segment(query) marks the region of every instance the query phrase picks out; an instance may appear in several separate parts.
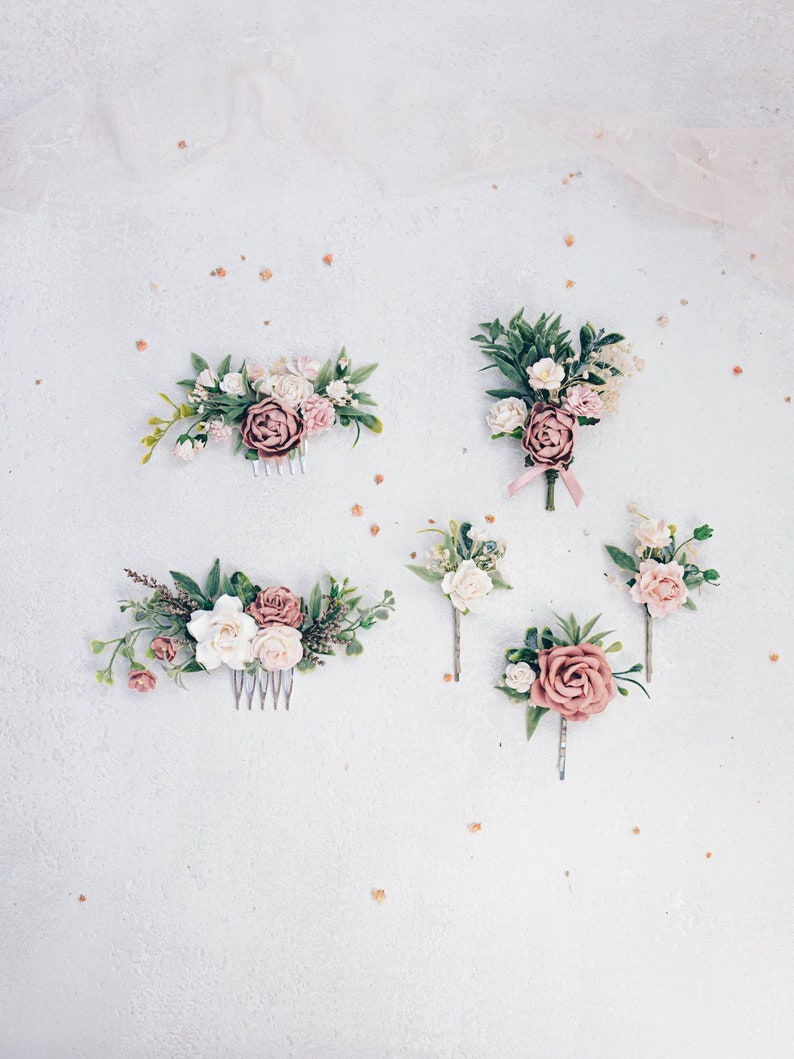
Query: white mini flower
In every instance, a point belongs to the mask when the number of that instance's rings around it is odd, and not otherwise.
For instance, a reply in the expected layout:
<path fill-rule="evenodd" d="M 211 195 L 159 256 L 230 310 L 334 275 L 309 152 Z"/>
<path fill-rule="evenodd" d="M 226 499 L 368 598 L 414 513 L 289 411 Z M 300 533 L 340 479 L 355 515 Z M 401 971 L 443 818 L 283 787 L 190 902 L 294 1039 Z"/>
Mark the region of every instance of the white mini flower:
<path fill-rule="evenodd" d="M 646 519 L 633 531 L 640 543 L 635 552 L 640 556 L 645 549 L 662 549 L 671 543 L 672 539 L 668 527 L 662 517 L 657 520 Z"/>
<path fill-rule="evenodd" d="M 543 389 L 551 391 L 559 389 L 565 378 L 564 368 L 550 357 L 540 359 L 527 370 L 530 385 L 535 389 Z"/>
<path fill-rule="evenodd" d="M 193 612 L 186 628 L 196 641 L 196 660 L 208 670 L 215 670 L 223 663 L 235 670 L 242 670 L 248 662 L 253 660 L 251 641 L 259 630 L 254 618 L 243 612 L 243 605 L 239 598 L 222 594 L 217 600 L 212 611 L 201 610 Z"/>
<path fill-rule="evenodd" d="M 485 598 L 492 589 L 493 584 L 488 574 L 478 568 L 474 560 L 468 559 L 462 562 L 455 571 L 448 572 L 444 577 L 441 583 L 442 591 L 448 596 L 453 604 L 459 611 L 477 613 L 483 610 L 486 602 Z"/>
<path fill-rule="evenodd" d="M 314 392 L 313 386 L 307 379 L 300 375 L 291 373 L 272 374 L 264 378 L 257 387 L 259 391 L 276 398 L 293 409 L 299 409 L 304 400 L 311 396 Z"/>
<path fill-rule="evenodd" d="M 511 433 L 517 429 L 523 429 L 529 412 L 525 403 L 521 398 L 510 397 L 498 401 L 492 406 L 486 420 L 493 434 L 502 433 Z"/>
<path fill-rule="evenodd" d="M 493 538 L 491 531 L 486 528 L 477 528 L 471 527 L 466 534 L 467 538 L 473 542 L 481 543 L 492 540 Z"/>
<path fill-rule="evenodd" d="M 242 373 L 238 372 L 230 372 L 225 375 L 220 383 L 220 389 L 234 396 L 244 396 L 245 392 L 245 386 Z"/>
<path fill-rule="evenodd" d="M 329 399 L 335 404 L 344 404 L 348 402 L 349 398 L 349 393 L 348 386 L 343 380 L 334 380 L 327 385 L 326 389 L 326 393 Z"/>
<path fill-rule="evenodd" d="M 532 667 L 525 661 L 506 665 L 504 680 L 505 685 L 511 689 L 522 694 L 528 692 L 535 678 L 536 674 Z"/>
<path fill-rule="evenodd" d="M 213 388 L 219 384 L 219 376 L 213 369 L 207 368 L 200 372 L 195 381 L 196 385 L 208 388 Z"/>

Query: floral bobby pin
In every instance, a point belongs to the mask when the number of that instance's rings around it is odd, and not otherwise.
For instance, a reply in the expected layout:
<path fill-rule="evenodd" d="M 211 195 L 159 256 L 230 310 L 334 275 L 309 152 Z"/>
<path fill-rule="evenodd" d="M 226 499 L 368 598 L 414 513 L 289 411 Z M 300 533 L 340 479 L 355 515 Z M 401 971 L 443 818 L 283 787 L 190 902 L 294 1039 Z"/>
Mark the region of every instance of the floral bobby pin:
<path fill-rule="evenodd" d="M 454 680 L 459 682 L 461 670 L 460 656 L 461 638 L 460 618 L 462 614 L 479 613 L 487 606 L 487 597 L 493 589 L 511 589 L 504 576 L 504 559 L 507 543 L 496 539 L 489 529 L 475 529 L 470 522 L 459 522 L 452 520 L 447 531 L 433 527 L 418 532 L 440 534 L 442 538 L 426 554 L 425 565 L 407 565 L 408 569 L 424 580 L 439 587 L 452 604 L 454 617 Z"/>
<path fill-rule="evenodd" d="M 148 420 L 153 432 L 141 440 L 148 450 L 141 462 L 146 463 L 165 434 L 177 424 L 182 430 L 172 453 L 189 462 L 205 447 L 208 438 L 221 442 L 232 438 L 235 453 L 243 452 L 258 477 L 260 464 L 269 478 L 272 463 L 280 476 L 284 458 L 293 476 L 297 461 L 303 474 L 307 470 L 308 439 L 337 425 L 355 427 L 357 443 L 362 427 L 376 434 L 382 431 L 382 422 L 370 411 L 377 403 L 361 387 L 378 366 L 373 363 L 354 370 L 343 346 L 335 361 L 321 362 L 305 355 L 292 360 L 283 358 L 267 369 L 245 362 L 233 372 L 228 355 L 215 371 L 197 354 L 190 355 L 196 376 L 177 383 L 187 390 L 187 403 L 177 403 L 163 393 L 159 394 L 173 410 L 169 420 L 154 416 Z"/>
<path fill-rule="evenodd" d="M 188 575 L 172 571 L 173 589 L 151 577 L 126 570 L 129 578 L 153 591 L 144 599 L 122 601 L 119 608 L 131 618 L 134 627 L 116 639 L 90 642 L 94 655 L 111 648 L 109 663 L 95 675 L 99 684 L 113 684 L 113 667 L 119 657 L 128 665 L 128 687 L 141 693 L 155 689 L 157 677 L 148 667 L 149 660 L 158 660 L 168 676 L 181 686 L 184 674 L 214 671 L 223 665 L 231 670 L 236 708 L 244 697 L 250 710 L 257 692 L 262 710 L 270 695 L 275 709 L 281 700 L 289 710 L 295 670 L 308 671 L 325 664 L 323 656 L 333 655 L 337 647 L 352 657 L 364 651 L 358 634 L 389 618 L 395 607 L 394 595 L 387 590 L 378 604 L 361 606 L 362 597 L 346 578 L 341 582 L 329 576 L 327 592 L 317 583 L 305 601 L 286 586 L 260 588 L 245 573 L 221 574 L 220 562 L 216 559 L 203 588 Z"/>
<path fill-rule="evenodd" d="M 575 351 L 569 339 L 570 331 L 560 331 L 560 315 L 553 319 L 544 314 L 533 326 L 523 319 L 523 308 L 511 318 L 506 328 L 498 319 L 479 325 L 487 332 L 472 337 L 492 363 L 480 370 L 498 369 L 510 385 L 486 391 L 497 400 L 486 418 L 494 440 L 509 436 L 520 443 L 528 469 L 507 487 L 510 497 L 542 474 L 546 476 L 546 510 L 554 511 L 555 480 L 561 476 L 577 507 L 585 493 L 571 470 L 580 427 L 598 424 L 605 411 L 616 411 L 623 378 L 643 368 L 642 362 L 632 355 L 621 334 L 597 332 L 589 322 L 579 330 L 580 352 Z"/>

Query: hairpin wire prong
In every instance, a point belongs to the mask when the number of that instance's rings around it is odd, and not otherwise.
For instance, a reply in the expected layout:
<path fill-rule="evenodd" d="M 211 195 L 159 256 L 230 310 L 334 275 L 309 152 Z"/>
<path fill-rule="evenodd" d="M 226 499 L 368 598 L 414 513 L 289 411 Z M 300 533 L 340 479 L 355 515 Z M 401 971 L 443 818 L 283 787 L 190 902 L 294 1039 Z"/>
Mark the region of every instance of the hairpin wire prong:
<path fill-rule="evenodd" d="M 559 778 L 561 781 L 565 779 L 566 757 L 567 745 L 567 719 L 561 715 L 559 752 Z"/>
<path fill-rule="evenodd" d="M 270 477 L 271 474 L 269 462 L 266 458 L 264 462 L 265 473 L 266 477 Z"/>
<path fill-rule="evenodd" d="M 258 459 L 251 461 L 254 477 L 258 478 L 259 474 Z"/>
<path fill-rule="evenodd" d="M 306 439 L 302 439 L 299 448 L 299 458 L 301 467 L 301 471 L 305 476 L 307 469 L 307 459 L 308 443 Z"/>

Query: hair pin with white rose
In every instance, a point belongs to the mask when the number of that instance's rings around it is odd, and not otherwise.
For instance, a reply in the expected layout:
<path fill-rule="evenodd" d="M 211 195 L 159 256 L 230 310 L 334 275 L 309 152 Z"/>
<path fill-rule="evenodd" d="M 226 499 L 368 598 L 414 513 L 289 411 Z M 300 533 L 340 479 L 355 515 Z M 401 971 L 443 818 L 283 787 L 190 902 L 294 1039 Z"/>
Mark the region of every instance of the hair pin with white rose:
<path fill-rule="evenodd" d="M 148 462 L 155 448 L 173 426 L 180 428 L 173 454 L 185 461 L 193 461 L 211 439 L 217 442 L 231 440 L 235 453 L 241 453 L 251 462 L 254 476 L 259 478 L 260 463 L 269 479 L 272 465 L 281 477 L 285 459 L 291 475 L 295 475 L 297 464 L 304 475 L 307 471 L 307 440 L 337 425 L 356 428 L 355 446 L 363 428 L 377 434 L 382 432 L 382 422 L 371 412 L 377 403 L 361 387 L 378 366 L 372 363 L 354 370 L 343 346 L 339 356 L 324 363 L 308 356 L 279 360 L 268 369 L 245 362 L 233 372 L 229 355 L 213 370 L 201 356 L 191 354 L 195 376 L 178 382 L 187 391 L 185 403 L 160 394 L 171 410 L 170 420 L 154 416 L 148 420 L 153 431 L 141 440 L 148 450 L 141 463 Z"/>
<path fill-rule="evenodd" d="M 705 584 L 718 585 L 720 575 L 716 569 L 701 569 L 697 564 L 699 543 L 712 537 L 713 529 L 705 524 L 694 529 L 691 535 L 681 544 L 676 543 L 677 526 L 666 523 L 663 518 L 651 519 L 644 515 L 632 504 L 628 510 L 643 520 L 633 531 L 639 543 L 632 555 L 612 545 L 604 546 L 614 563 L 629 574 L 625 584 L 610 576 L 610 580 L 621 589 L 629 588 L 632 600 L 644 607 L 646 643 L 646 680 L 651 682 L 652 672 L 653 622 L 676 612 L 683 607 L 693 611 L 697 609 L 692 597 Z"/>
<path fill-rule="evenodd" d="M 621 685 L 625 683 L 634 684 L 648 695 L 642 684 L 631 676 L 642 671 L 642 665 L 638 663 L 623 671 L 612 671 L 606 655 L 623 649 L 617 641 L 605 647 L 603 642 L 612 632 L 594 631 L 601 614 L 580 626 L 573 614 L 566 620 L 556 615 L 561 634 L 554 634 L 550 628 L 529 627 L 521 646 L 508 648 L 505 654 L 507 664 L 496 686 L 514 701 L 527 706 L 526 725 L 527 740 L 531 738 L 542 716 L 550 710 L 560 715 L 558 769 L 560 781 L 565 779 L 569 721 L 582 722 L 605 710 L 616 694 L 627 695 L 629 690 Z"/>
<path fill-rule="evenodd" d="M 459 682 L 461 669 L 460 658 L 461 634 L 460 620 L 462 614 L 479 613 L 487 606 L 487 597 L 494 588 L 511 589 L 504 577 L 504 558 L 507 544 L 502 540 L 497 540 L 489 528 L 475 529 L 470 522 L 459 522 L 452 520 L 447 531 L 434 526 L 418 532 L 440 534 L 442 538 L 426 553 L 424 565 L 406 565 L 408 569 L 427 582 L 439 586 L 453 606 L 454 622 L 454 680 Z"/>
<path fill-rule="evenodd" d="M 364 651 L 359 635 L 390 616 L 396 606 L 393 594 L 387 589 L 378 603 L 363 607 L 361 595 L 346 577 L 342 582 L 329 575 L 327 590 L 318 582 L 305 599 L 284 586 L 261 587 L 239 570 L 230 576 L 222 573 L 217 558 L 203 587 L 189 576 L 172 570 L 173 588 L 148 575 L 125 571 L 134 582 L 153 590 L 146 598 L 122 601 L 120 609 L 132 619 L 133 628 L 111 641 L 91 641 L 93 654 L 112 651 L 107 666 L 95 674 L 99 683 L 113 685 L 113 668 L 118 659 L 126 662 L 128 687 L 141 693 L 154 690 L 158 678 L 148 667 L 149 660 L 158 660 L 168 676 L 181 686 L 184 674 L 213 671 L 224 665 L 231 670 L 235 705 L 238 710 L 244 701 L 251 710 L 256 698 L 263 710 L 268 701 L 289 711 L 296 669 L 304 672 L 325 664 L 324 658 L 341 649 L 351 657 Z"/>

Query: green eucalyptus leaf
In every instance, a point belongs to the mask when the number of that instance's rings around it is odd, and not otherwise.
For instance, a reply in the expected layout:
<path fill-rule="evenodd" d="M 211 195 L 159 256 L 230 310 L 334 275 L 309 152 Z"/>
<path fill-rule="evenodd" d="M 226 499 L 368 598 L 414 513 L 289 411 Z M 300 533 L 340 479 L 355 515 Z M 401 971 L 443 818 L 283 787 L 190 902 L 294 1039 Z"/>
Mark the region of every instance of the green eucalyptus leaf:
<path fill-rule="evenodd" d="M 90 641 L 91 652 L 96 655 L 101 654 L 104 650 L 106 645 L 105 642 L 94 640 Z"/>
<path fill-rule="evenodd" d="M 308 602 L 308 618 L 313 623 L 317 621 L 320 616 L 322 609 L 322 590 L 320 584 L 316 583 L 312 590 Z"/>
<path fill-rule="evenodd" d="M 444 575 L 440 572 L 428 570 L 424 567 L 416 565 L 406 564 L 406 568 L 428 583 L 437 583 L 443 580 Z"/>
<path fill-rule="evenodd" d="M 638 572 L 638 567 L 636 559 L 615 546 L 607 545 L 606 549 L 615 564 L 621 568 L 636 573 Z"/>
<path fill-rule="evenodd" d="M 209 368 L 208 362 L 195 353 L 191 353 L 191 362 L 193 367 L 197 374 Z"/>
<path fill-rule="evenodd" d="M 220 584 L 220 562 L 217 557 L 208 575 L 205 586 L 205 595 L 211 599 L 218 595 Z"/>
<path fill-rule="evenodd" d="M 548 708 L 532 706 L 528 706 L 527 710 L 526 727 L 527 740 L 531 739 L 540 720 L 544 714 L 548 712 Z"/>

